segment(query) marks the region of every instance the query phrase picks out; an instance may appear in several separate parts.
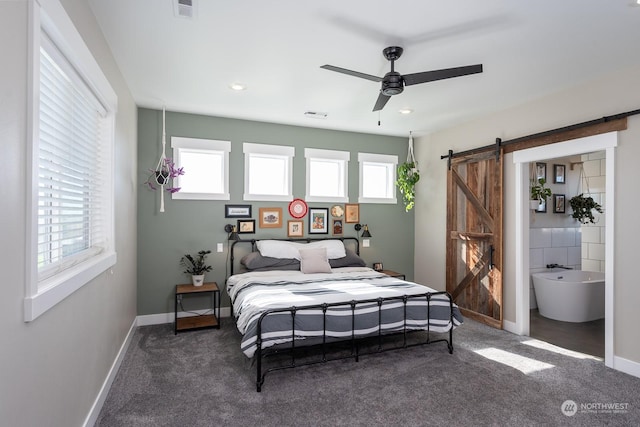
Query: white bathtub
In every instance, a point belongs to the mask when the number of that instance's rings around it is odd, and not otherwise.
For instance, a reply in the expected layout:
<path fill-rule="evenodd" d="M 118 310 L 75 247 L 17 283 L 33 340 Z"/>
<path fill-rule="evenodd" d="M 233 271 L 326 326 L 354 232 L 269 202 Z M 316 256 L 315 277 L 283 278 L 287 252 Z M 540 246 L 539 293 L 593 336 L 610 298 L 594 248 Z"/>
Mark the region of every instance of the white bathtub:
<path fill-rule="evenodd" d="M 533 283 L 539 312 L 543 317 L 566 322 L 585 322 L 605 318 L 605 290 L 604 273 L 597 272 L 570 270 L 536 273 L 532 274 Z"/>

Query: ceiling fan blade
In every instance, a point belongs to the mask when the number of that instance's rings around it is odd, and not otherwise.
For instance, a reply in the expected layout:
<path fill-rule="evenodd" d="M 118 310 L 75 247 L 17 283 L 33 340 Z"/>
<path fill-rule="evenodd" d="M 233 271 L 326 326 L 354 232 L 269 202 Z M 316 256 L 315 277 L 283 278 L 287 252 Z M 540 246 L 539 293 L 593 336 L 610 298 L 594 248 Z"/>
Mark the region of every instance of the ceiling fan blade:
<path fill-rule="evenodd" d="M 463 76 L 473 74 L 480 73 L 484 70 L 482 64 L 478 64 L 474 65 L 444 69 L 424 72 L 404 75 L 403 76 L 405 86 L 417 84 L 439 80 Z"/>
<path fill-rule="evenodd" d="M 381 82 L 383 78 L 375 76 L 346 69 L 330 65 L 324 65 L 319 68 L 321 68 L 345 74 L 357 77 L 362 78 L 376 82 Z"/>
<path fill-rule="evenodd" d="M 385 95 L 381 92 L 380 92 L 375 105 L 372 111 L 374 112 L 377 111 L 382 110 L 390 98 L 390 96 Z"/>

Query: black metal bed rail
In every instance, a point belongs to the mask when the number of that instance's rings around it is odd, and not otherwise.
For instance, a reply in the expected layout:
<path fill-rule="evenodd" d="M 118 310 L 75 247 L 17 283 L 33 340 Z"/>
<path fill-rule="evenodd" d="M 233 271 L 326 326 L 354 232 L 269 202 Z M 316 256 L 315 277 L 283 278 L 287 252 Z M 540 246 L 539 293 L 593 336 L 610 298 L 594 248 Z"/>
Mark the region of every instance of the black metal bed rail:
<path fill-rule="evenodd" d="M 254 355 L 256 363 L 256 382 L 257 392 L 260 392 L 267 373 L 275 371 L 318 364 L 336 360 L 353 359 L 358 363 L 360 355 L 366 355 L 442 342 L 446 342 L 449 353 L 453 353 L 454 304 L 451 295 L 445 291 L 429 292 L 419 294 L 376 298 L 364 300 L 353 300 L 346 302 L 326 303 L 303 306 L 272 309 L 267 310 L 259 317 L 257 326 L 256 351 Z M 262 349 L 262 323 L 267 316 L 287 312 L 291 314 L 291 342 L 274 349 Z M 295 319 L 298 312 L 308 310 L 322 310 L 322 335 L 320 344 L 296 346 L 296 342 L 305 341 L 296 339 Z M 327 310 L 332 307 L 344 307 L 349 305 L 351 309 L 351 334 L 350 338 L 343 339 L 332 337 L 332 343 L 327 341 Z M 448 338 L 431 339 L 431 302 L 433 297 L 443 295 L 448 299 L 449 307 L 449 315 Z M 367 334 L 356 336 L 356 306 L 374 303 L 378 305 L 378 331 L 376 335 Z M 384 303 L 390 301 L 401 301 L 403 305 L 403 329 L 384 333 L 382 321 L 382 308 Z M 407 305 L 409 301 L 420 299 L 425 297 L 427 304 L 427 323 L 426 328 L 412 328 L 407 326 Z M 262 358 L 289 351 L 291 358 L 289 364 L 271 367 L 263 371 Z M 321 358 L 300 363 L 296 362 L 296 349 L 321 346 Z M 336 355 L 328 358 L 327 346 L 348 341 L 351 349 L 349 355 Z M 397 336 L 402 334 L 402 344 L 390 347 L 383 347 L 383 337 Z M 362 352 L 359 346 L 360 342 L 377 338 L 377 347 L 372 351 Z M 408 343 L 407 334 L 411 332 L 426 332 L 426 341 Z"/>

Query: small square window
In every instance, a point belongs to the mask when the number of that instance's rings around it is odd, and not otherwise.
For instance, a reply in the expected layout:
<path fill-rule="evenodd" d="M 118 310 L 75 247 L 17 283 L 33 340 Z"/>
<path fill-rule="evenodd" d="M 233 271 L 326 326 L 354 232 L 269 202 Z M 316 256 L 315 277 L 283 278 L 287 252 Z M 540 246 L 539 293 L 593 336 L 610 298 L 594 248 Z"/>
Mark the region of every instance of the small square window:
<path fill-rule="evenodd" d="M 359 161 L 359 203 L 384 203 L 393 204 L 397 203 L 395 182 L 396 176 L 397 156 L 365 153 L 359 153 L 358 159 Z"/>
<path fill-rule="evenodd" d="M 348 162 L 350 158 L 350 152 L 305 148 L 306 168 L 306 193 L 305 200 L 313 202 L 348 202 Z"/>
<path fill-rule="evenodd" d="M 244 143 L 243 149 L 245 156 L 245 187 L 244 200 L 265 201 L 293 201 L 292 169 L 295 147 L 248 143 Z"/>
<path fill-rule="evenodd" d="M 175 186 L 180 187 L 180 191 L 172 194 L 172 199 L 191 200 L 229 200 L 229 175 L 228 166 L 229 162 L 230 142 L 224 141 L 177 137 L 171 137 L 175 165 L 184 169 L 185 174 L 176 178 Z"/>

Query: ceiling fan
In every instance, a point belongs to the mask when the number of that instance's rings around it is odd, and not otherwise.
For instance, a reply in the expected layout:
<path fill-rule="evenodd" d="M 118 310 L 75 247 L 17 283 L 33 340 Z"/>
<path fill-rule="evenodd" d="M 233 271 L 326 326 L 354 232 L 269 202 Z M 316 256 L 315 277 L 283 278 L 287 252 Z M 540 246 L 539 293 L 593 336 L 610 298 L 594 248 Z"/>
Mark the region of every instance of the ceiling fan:
<path fill-rule="evenodd" d="M 391 71 L 387 73 L 384 77 L 380 77 L 346 69 L 330 65 L 324 65 L 319 68 L 321 68 L 377 82 L 382 82 L 380 93 L 373 109 L 374 112 L 383 109 L 391 96 L 399 94 L 403 92 L 405 86 L 468 75 L 483 72 L 482 64 L 443 69 L 402 75 L 394 70 L 394 62 L 399 59 L 403 52 L 403 47 L 393 46 L 383 49 L 383 56 L 391 62 Z"/>

